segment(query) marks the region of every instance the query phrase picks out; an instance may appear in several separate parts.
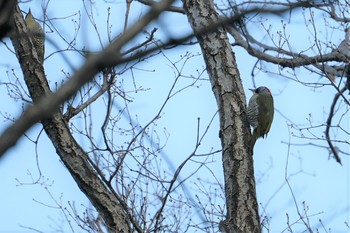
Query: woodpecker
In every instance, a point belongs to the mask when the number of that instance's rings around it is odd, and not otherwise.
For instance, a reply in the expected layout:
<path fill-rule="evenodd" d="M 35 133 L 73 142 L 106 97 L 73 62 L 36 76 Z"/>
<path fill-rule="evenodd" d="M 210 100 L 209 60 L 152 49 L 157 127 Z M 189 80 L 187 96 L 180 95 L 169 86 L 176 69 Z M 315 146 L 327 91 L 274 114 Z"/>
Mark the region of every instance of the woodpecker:
<path fill-rule="evenodd" d="M 274 104 L 272 95 L 270 91 L 267 87 L 262 86 L 255 89 L 249 89 L 254 92 L 253 96 L 250 98 L 247 111 L 247 115 L 249 123 L 253 128 L 253 134 L 251 140 L 250 147 L 252 151 L 256 141 L 259 137 L 263 137 L 268 134 L 273 120 L 274 112 Z"/>
<path fill-rule="evenodd" d="M 27 27 L 27 29 L 32 40 L 33 44 L 38 56 L 39 61 L 42 63 L 43 63 L 44 59 L 44 50 L 45 36 L 44 32 L 41 27 L 39 23 L 36 21 L 31 13 L 30 8 L 29 11 L 26 16 L 25 19 Z"/>

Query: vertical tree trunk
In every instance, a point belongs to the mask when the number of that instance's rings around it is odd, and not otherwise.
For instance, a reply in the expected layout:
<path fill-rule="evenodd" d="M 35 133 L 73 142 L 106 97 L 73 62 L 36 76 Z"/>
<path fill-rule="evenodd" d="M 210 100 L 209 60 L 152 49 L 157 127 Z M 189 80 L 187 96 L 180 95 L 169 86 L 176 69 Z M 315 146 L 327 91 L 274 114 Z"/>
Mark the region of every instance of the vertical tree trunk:
<path fill-rule="evenodd" d="M 250 134 L 250 129 L 247 121 L 246 112 L 246 101 L 238 68 L 224 27 L 217 27 L 209 33 L 199 35 L 200 30 L 207 28 L 211 23 L 218 22 L 219 18 L 212 0 L 183 0 L 185 12 L 192 27 L 197 36 L 199 43 L 201 47 L 214 94 L 217 102 L 220 115 L 220 134 L 223 152 L 222 156 L 224 172 L 227 210 L 226 220 L 222 224 L 226 226 L 226 232 L 233 232 L 256 233 L 261 232 L 256 195 L 252 152 L 249 148 Z"/>

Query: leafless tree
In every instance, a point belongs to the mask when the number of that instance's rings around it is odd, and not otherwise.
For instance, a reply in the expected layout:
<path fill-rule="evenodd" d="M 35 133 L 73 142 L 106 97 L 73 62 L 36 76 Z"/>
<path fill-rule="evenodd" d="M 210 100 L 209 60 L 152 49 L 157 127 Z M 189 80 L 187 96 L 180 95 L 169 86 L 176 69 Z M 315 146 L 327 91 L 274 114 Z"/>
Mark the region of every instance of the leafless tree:
<path fill-rule="evenodd" d="M 256 181 L 254 176 L 253 151 L 249 148 L 250 130 L 246 115 L 246 98 L 234 51 L 238 47 L 243 48 L 248 54 L 256 59 L 256 64 L 251 64 L 253 80 L 257 71 L 275 74 L 314 88 L 330 86 L 336 91 L 325 123 L 302 128 L 291 123 L 291 127 L 300 133 L 299 137 L 320 140 L 327 143 L 327 148 L 335 161 L 341 164 L 341 157 L 347 154 L 336 145 L 348 145 L 349 131 L 343 127 L 344 119 L 349 116 L 349 101 L 345 93 L 349 88 L 349 74 L 347 70 L 350 52 L 347 38 L 339 45 L 330 41 L 330 34 L 345 30 L 350 19 L 348 10 L 350 3 L 346 1 L 298 1 L 294 2 L 264 1 L 236 1 L 164 0 L 160 1 L 142 0 L 135 1 L 125 0 L 126 11 L 122 29 L 118 35 L 110 28 L 110 18 L 107 19 L 108 36 L 106 40 L 101 37 L 92 9 L 99 5 L 91 1 L 82 3 L 89 21 L 98 35 L 101 51 L 94 52 L 77 43 L 77 36 L 80 32 L 82 23 L 77 21 L 75 35 L 70 41 L 56 26 L 55 19 L 49 15 L 50 3 L 43 5 L 44 26 L 67 44 L 65 50 L 58 49 L 48 57 L 60 52 L 72 74 L 64 71 L 65 78 L 53 86 L 50 75 L 46 75 L 45 65 L 39 62 L 19 6 L 15 1 L 6 1 L 15 5 L 9 20 L 0 20 L 1 28 L 12 28 L 10 32 L 5 32 L 0 35 L 10 37 L 23 74 L 24 85 L 20 79 L 3 84 L 15 100 L 28 104 L 18 119 L 7 118 L 15 122 L 0 135 L 0 153 L 2 157 L 30 127 L 39 121 L 58 155 L 83 193 L 87 196 L 96 212 L 87 211 L 84 219 L 76 215 L 76 220 L 83 229 L 93 232 L 185 232 L 191 228 L 214 233 L 219 227 L 222 232 L 261 232 L 266 225 L 265 219 L 260 219 L 256 190 Z M 173 98 L 189 88 L 193 88 L 204 79 L 205 70 L 208 75 L 216 102 L 220 128 L 219 136 L 222 148 L 208 151 L 204 153 L 198 152 L 213 121 L 208 122 L 203 133 L 200 118 L 197 123 L 197 138 L 193 150 L 169 177 L 162 167 L 163 150 L 168 133 L 153 130 L 163 113 L 164 109 Z M 164 56 L 174 73 L 173 83 L 157 112 L 145 123 L 140 123 L 129 110 L 133 98 L 131 93 L 148 91 L 139 85 L 124 85 L 122 76 L 127 73 L 132 74 L 139 65 L 157 56 Z M 210 201 L 223 193 L 226 208 L 218 209 L 207 206 L 187 191 L 186 179 L 180 179 L 181 170 L 191 161 L 199 164 L 190 177 L 199 169 L 206 166 L 217 153 L 221 153 L 224 173 L 224 184 L 218 183 L 219 191 L 206 190 L 201 182 L 197 184 Z M 166 37 L 158 36 L 159 29 L 149 26 L 164 12 L 186 16 L 192 29 L 191 33 L 177 37 L 171 36 L 171 28 L 164 29 Z M 176 61 L 169 59 L 164 51 L 197 44 L 201 47 L 205 68 L 187 76 L 183 69 L 195 55 L 189 52 Z M 290 20 L 302 16 L 311 40 L 303 48 L 294 48 L 292 36 L 288 32 Z M 129 20 L 132 4 L 140 4 L 149 7 L 149 11 L 143 14 L 132 24 Z M 319 76 L 318 80 L 299 80 L 297 69 L 305 69 Z M 85 62 L 77 70 L 69 58 L 68 53 L 76 53 Z M 268 17 L 281 17 L 282 30 L 275 33 Z M 333 139 L 330 130 L 337 127 L 344 132 L 341 138 Z M 190 219 L 189 212 L 192 207 L 200 210 L 198 221 Z M 315 20 L 320 15 L 326 24 L 326 32 L 319 29 Z M 300 214 L 300 220 L 309 232 L 313 231 L 305 217 Z M 96 104 L 104 106 L 105 112 L 96 114 Z M 324 136 L 312 131 L 320 127 L 324 129 Z M 0 3 L 1 12 L 8 12 L 8 7 Z M 141 35 L 143 42 L 129 44 Z M 186 84 L 178 88 L 177 83 L 186 79 Z M 119 127 L 124 120 L 130 127 Z M 123 102 L 123 106 L 117 105 L 116 100 Z M 257 24 L 259 33 L 253 32 Z M 101 122 L 100 127 L 95 127 L 97 121 Z M 292 230 L 292 224 L 288 222 L 288 228 Z M 311 136 L 305 136 L 305 132 L 309 132 Z M 134 83 L 137 78 L 131 75 Z M 74 206 L 71 210 L 74 216 Z M 263 43 L 262 37 L 267 38 Z"/>

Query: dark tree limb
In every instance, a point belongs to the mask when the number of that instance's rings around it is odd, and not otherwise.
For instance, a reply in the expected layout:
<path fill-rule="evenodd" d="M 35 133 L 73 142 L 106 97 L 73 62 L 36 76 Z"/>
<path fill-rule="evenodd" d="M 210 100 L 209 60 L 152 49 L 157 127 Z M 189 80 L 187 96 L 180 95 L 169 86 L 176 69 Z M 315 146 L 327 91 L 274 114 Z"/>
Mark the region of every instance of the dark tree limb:
<path fill-rule="evenodd" d="M 1 39 L 9 34 L 8 33 L 13 29 L 12 15 L 17 2 L 16 0 L 0 0 L 0 39 Z"/>
<path fill-rule="evenodd" d="M 338 151 L 334 145 L 330 137 L 330 129 L 332 124 L 332 120 L 334 115 L 335 106 L 339 98 L 347 89 L 347 87 L 345 86 L 335 95 L 331 105 L 330 110 L 326 123 L 326 129 L 325 134 L 326 140 L 333 155 L 336 161 L 342 165 L 341 160 L 338 154 Z"/>

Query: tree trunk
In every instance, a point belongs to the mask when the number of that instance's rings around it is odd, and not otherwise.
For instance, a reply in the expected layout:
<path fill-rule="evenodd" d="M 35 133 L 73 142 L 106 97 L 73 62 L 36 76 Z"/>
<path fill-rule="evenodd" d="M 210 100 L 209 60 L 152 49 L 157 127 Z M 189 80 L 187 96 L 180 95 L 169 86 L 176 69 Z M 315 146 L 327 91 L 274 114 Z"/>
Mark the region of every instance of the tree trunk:
<path fill-rule="evenodd" d="M 246 101 L 238 68 L 224 27 L 217 27 L 209 33 L 200 35 L 199 32 L 213 23 L 218 22 L 219 18 L 212 0 L 200 1 L 202 0 L 183 0 L 185 12 L 200 44 L 212 86 L 213 91 L 217 102 L 220 115 L 220 135 L 223 151 L 222 156 L 224 172 L 227 213 L 226 220 L 221 223 L 227 230 L 224 232 L 242 232 L 257 233 L 261 232 L 256 194 L 252 151 L 249 149 L 250 133 L 250 129 L 247 121 L 246 112 Z"/>
<path fill-rule="evenodd" d="M 112 194 L 110 191 L 99 177 L 96 171 L 89 162 L 88 156 L 78 144 L 72 135 L 61 113 L 58 110 L 47 119 L 41 120 L 46 133 L 52 142 L 59 156 L 84 194 L 88 197 L 103 219 L 106 225 L 108 232 L 131 232 L 130 227 L 125 209 L 122 208 L 122 204 L 118 202 L 117 196 Z M 24 79 L 34 103 L 38 101 L 39 99 L 51 94 L 47 80 L 45 76 L 44 69 L 42 65 L 34 54 L 32 41 L 28 38 L 25 22 L 17 4 L 14 13 L 14 30 L 11 34 L 11 40 L 15 49 L 23 73 Z"/>

